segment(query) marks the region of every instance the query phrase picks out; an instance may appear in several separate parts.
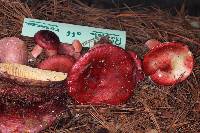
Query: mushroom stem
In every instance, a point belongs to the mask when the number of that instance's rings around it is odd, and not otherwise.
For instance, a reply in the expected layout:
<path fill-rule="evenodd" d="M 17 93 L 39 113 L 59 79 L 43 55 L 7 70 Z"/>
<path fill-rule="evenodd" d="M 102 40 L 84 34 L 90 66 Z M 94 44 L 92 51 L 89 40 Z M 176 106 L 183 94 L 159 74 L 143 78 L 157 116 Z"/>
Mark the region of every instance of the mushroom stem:
<path fill-rule="evenodd" d="M 38 45 L 35 45 L 35 46 L 31 52 L 32 56 L 35 58 L 37 58 L 42 52 L 43 48 Z"/>
<path fill-rule="evenodd" d="M 79 40 L 74 40 L 72 43 L 73 48 L 74 47 L 76 53 L 80 53 L 82 49 L 82 46 Z"/>
<path fill-rule="evenodd" d="M 161 43 L 161 42 L 155 39 L 151 39 L 147 41 L 146 41 L 145 45 L 150 49 L 152 49 L 160 45 Z"/>

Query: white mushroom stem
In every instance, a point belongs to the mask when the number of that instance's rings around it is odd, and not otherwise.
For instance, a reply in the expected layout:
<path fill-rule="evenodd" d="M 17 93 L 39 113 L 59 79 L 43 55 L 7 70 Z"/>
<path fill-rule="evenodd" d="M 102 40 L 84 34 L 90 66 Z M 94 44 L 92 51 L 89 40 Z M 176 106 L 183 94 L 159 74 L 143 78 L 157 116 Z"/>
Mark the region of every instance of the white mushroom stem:
<path fill-rule="evenodd" d="M 74 40 L 72 43 L 73 48 L 74 47 L 76 53 L 80 53 L 82 49 L 82 46 L 79 40 Z"/>
<path fill-rule="evenodd" d="M 38 45 L 36 45 L 31 52 L 32 56 L 35 58 L 37 58 L 42 52 L 43 48 Z"/>
<path fill-rule="evenodd" d="M 150 49 L 152 49 L 158 46 L 161 42 L 155 39 L 151 39 L 147 41 L 146 40 L 145 45 Z"/>

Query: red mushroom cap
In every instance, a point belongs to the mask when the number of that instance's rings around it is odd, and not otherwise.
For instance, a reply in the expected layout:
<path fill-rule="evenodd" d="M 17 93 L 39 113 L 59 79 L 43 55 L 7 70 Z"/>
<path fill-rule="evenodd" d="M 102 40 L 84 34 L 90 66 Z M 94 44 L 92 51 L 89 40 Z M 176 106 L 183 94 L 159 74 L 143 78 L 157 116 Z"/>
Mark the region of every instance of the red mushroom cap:
<path fill-rule="evenodd" d="M 41 30 L 37 32 L 34 36 L 35 43 L 41 47 L 48 50 L 57 50 L 59 46 L 60 42 L 59 38 L 54 32 L 47 30 Z"/>
<path fill-rule="evenodd" d="M 192 54 L 189 50 L 187 46 L 181 43 L 170 42 L 168 43 L 164 43 L 155 48 L 151 49 L 144 57 L 143 64 L 143 69 L 146 74 L 150 76 L 153 81 L 161 85 L 172 85 L 176 83 L 180 82 L 184 80 L 189 76 L 192 71 L 193 67 L 193 63 L 194 63 Z"/>
<path fill-rule="evenodd" d="M 133 71 L 136 69 L 131 57 L 125 50 L 116 46 L 109 44 L 104 44 L 104 45 L 93 48 L 89 50 L 86 54 L 79 58 L 77 62 L 73 66 L 69 73 L 68 78 L 67 84 L 68 88 L 68 92 L 78 103 L 87 104 L 110 104 L 114 105 L 118 104 L 123 103 L 130 97 L 134 89 L 136 83 L 133 76 Z"/>
<path fill-rule="evenodd" d="M 41 62 L 38 66 L 38 68 L 46 70 L 50 70 L 60 72 L 68 73 L 75 62 L 75 59 L 71 56 L 67 55 L 63 56 L 65 55 L 54 55 L 56 56 L 52 56 L 48 58 Z"/>

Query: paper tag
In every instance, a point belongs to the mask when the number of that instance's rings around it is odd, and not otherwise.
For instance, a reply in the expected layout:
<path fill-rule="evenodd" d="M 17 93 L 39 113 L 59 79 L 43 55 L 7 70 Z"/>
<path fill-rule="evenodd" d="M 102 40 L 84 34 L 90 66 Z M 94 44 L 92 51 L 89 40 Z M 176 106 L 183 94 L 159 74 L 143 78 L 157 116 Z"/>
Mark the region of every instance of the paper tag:
<path fill-rule="evenodd" d="M 42 20 L 27 18 L 25 18 L 24 21 L 22 31 L 21 35 L 22 34 L 23 36 L 34 37 L 34 36 L 35 33 L 41 30 L 50 30 L 56 33 L 59 37 L 61 42 L 71 44 L 74 39 L 78 39 L 82 44 L 85 47 L 92 47 L 94 43 L 94 41 L 98 41 L 102 36 L 107 36 L 112 43 L 122 48 L 125 48 L 126 40 L 126 32 L 124 31 L 114 30 L 97 28 L 85 26 L 76 25 L 63 23 L 54 22 Z"/>

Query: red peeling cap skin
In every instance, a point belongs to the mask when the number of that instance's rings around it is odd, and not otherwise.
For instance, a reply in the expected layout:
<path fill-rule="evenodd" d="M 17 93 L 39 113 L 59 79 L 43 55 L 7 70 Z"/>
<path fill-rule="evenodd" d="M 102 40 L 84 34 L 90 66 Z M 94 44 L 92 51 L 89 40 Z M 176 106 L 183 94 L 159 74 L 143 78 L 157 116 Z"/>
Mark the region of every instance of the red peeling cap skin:
<path fill-rule="evenodd" d="M 150 50 L 144 57 L 143 64 L 143 69 L 146 74 L 149 75 L 154 82 L 161 85 L 171 85 L 175 84 L 184 80 L 189 76 L 192 71 L 193 67 L 193 57 L 187 46 L 181 43 L 170 42 L 168 43 L 159 44 L 159 46 Z"/>
<path fill-rule="evenodd" d="M 60 42 L 59 38 L 54 32 L 47 30 L 41 30 L 37 32 L 34 36 L 35 43 L 41 47 L 48 50 L 57 50 L 59 46 Z"/>
<path fill-rule="evenodd" d="M 133 77 L 133 71 L 136 69 L 131 57 L 125 50 L 116 46 L 109 44 L 105 45 L 106 44 L 91 49 L 76 62 L 73 66 L 68 76 L 67 86 L 68 92 L 78 103 L 85 104 L 106 104 L 115 105 L 123 103 L 130 97 L 132 93 L 136 83 Z"/>
<path fill-rule="evenodd" d="M 68 55 L 56 55 L 51 57 L 50 57 L 46 59 L 39 64 L 38 63 L 38 68 L 46 70 L 48 70 L 60 72 L 68 73 L 72 67 L 75 62 L 75 59 L 72 57 Z"/>

